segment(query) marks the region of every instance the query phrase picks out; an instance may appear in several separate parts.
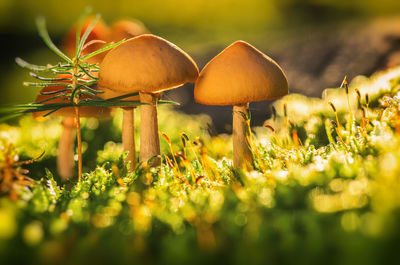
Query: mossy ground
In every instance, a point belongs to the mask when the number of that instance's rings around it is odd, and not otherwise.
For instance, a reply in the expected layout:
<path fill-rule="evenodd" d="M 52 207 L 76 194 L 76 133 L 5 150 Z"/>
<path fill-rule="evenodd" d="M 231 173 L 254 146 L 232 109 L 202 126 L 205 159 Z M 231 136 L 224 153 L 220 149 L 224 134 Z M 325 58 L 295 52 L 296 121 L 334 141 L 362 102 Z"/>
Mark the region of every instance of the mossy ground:
<path fill-rule="evenodd" d="M 117 110 L 113 118 L 101 121 L 93 119 L 82 120 L 84 174 L 81 181 L 73 180 L 63 185 L 56 173 L 57 144 L 61 131 L 60 119 L 50 119 L 40 123 L 27 116 L 11 124 L 0 124 L 0 137 L 3 150 L 12 144 L 12 156 L 21 160 L 31 159 L 46 151 L 40 160 L 22 167 L 31 170 L 27 175 L 35 180 L 29 188 L 16 184 L 12 187 L 15 192 L 14 201 L 5 191 L 0 201 L 0 264 L 118 264 L 122 263 L 157 264 L 397 264 L 400 238 L 400 104 L 398 96 L 400 85 L 400 68 L 394 68 L 368 78 L 360 77 L 353 80 L 346 95 L 345 88 L 325 90 L 322 100 L 292 94 L 274 103 L 278 115 L 265 122 L 269 127 L 253 128 L 251 139 L 254 158 L 254 170 L 249 172 L 234 170 L 231 164 L 231 139 L 229 135 L 210 136 L 207 132 L 209 117 L 184 115 L 168 107 L 160 107 L 159 114 L 162 148 L 162 166 L 151 169 L 141 165 L 130 175 L 124 165 L 121 143 L 121 113 Z M 0 159 L 4 176 L 6 154 L 3 152 Z M 283 115 L 284 104 L 287 108 L 287 117 Z M 329 103 L 333 103 L 338 118 Z"/>

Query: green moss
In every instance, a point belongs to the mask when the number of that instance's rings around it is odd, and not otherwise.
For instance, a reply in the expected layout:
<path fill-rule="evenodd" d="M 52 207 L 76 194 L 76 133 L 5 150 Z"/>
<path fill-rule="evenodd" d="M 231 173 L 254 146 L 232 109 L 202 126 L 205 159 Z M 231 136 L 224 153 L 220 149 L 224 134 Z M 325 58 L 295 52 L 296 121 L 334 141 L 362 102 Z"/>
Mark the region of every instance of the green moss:
<path fill-rule="evenodd" d="M 123 162 L 124 155 L 120 144 L 121 114 L 118 110 L 112 119 L 101 121 L 83 119 L 82 130 L 84 141 L 84 175 L 80 182 L 73 180 L 64 185 L 58 179 L 55 166 L 57 143 L 61 131 L 60 120 L 56 119 L 38 123 L 28 116 L 21 119 L 17 125 L 0 124 L 1 146 L 13 143 L 15 151 L 22 159 L 36 156 L 45 150 L 45 156 L 38 161 L 25 166 L 31 170 L 29 176 L 36 180 L 31 187 L 17 186 L 19 198 L 15 202 L 5 197 L 0 200 L 0 264 L 25 263 L 87 263 L 106 264 L 110 263 L 169 264 L 172 259 L 174 264 L 244 264 L 351 264 L 373 264 L 396 261 L 397 251 L 391 246 L 398 245 L 400 238 L 400 138 L 397 132 L 400 109 L 397 92 L 398 82 L 392 80 L 400 75 L 399 68 L 375 75 L 357 86 L 363 96 L 367 93 L 380 104 L 369 106 L 365 118 L 353 98 L 350 113 L 344 91 L 327 91 L 324 99 L 311 99 L 291 94 L 275 104 L 278 114 L 284 102 L 288 107 L 288 124 L 280 117 L 266 121 L 276 132 L 264 128 L 256 128 L 252 139 L 255 169 L 251 172 L 235 171 L 231 165 L 230 138 L 226 136 L 209 137 L 204 129 L 210 118 L 203 116 L 187 116 L 168 107 L 160 107 L 160 130 L 168 136 L 172 146 L 162 139 L 162 166 L 151 169 L 140 166 L 130 174 Z M 339 125 L 331 122 L 337 120 L 325 97 L 334 102 L 338 113 Z M 378 84 L 385 89 L 386 98 L 382 98 L 382 91 L 371 89 Z M 4 164 L 6 155 L 0 152 L 0 164 Z M 189 137 L 182 142 L 182 131 Z M 17 250 L 27 254 L 18 255 Z"/>

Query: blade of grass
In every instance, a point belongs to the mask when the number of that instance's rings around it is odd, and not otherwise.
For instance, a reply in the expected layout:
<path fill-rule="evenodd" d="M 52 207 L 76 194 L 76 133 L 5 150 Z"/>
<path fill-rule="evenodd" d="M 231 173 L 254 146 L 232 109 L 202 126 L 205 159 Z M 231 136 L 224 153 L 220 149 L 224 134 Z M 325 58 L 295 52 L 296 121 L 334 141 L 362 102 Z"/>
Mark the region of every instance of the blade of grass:
<path fill-rule="evenodd" d="M 84 85 L 83 86 L 84 87 L 83 89 L 91 92 L 95 94 L 100 94 L 105 92 L 103 91 L 96 90 L 88 86 Z"/>
<path fill-rule="evenodd" d="M 30 72 L 29 75 L 39 80 L 44 81 L 69 81 L 72 79 L 70 78 L 56 78 L 58 77 L 53 78 L 49 78 L 40 76 L 32 72 Z"/>
<path fill-rule="evenodd" d="M 95 80 L 99 79 L 95 77 L 88 72 L 90 71 L 88 71 L 83 67 L 79 64 L 78 63 L 78 67 L 87 75 L 91 78 Z"/>
<path fill-rule="evenodd" d="M 48 32 L 46 28 L 46 23 L 44 17 L 39 17 L 36 19 L 36 23 L 39 33 L 39 34 L 47 46 L 55 53 L 63 59 L 68 62 L 72 63 L 72 60 L 68 57 L 56 47 L 49 36 Z"/>
<path fill-rule="evenodd" d="M 162 100 L 160 100 L 156 103 L 161 105 L 164 104 L 179 105 L 180 105 L 180 103 L 172 101 Z"/>
<path fill-rule="evenodd" d="M 55 82 L 46 83 L 48 82 L 44 83 L 28 82 L 23 82 L 24 87 L 25 86 L 36 87 L 40 87 L 57 86 L 64 86 L 69 87 L 72 85 L 69 83 L 53 83 Z"/>
<path fill-rule="evenodd" d="M 19 57 L 15 58 L 15 61 L 20 67 L 28 69 L 34 71 L 46 71 L 51 70 L 48 67 L 44 66 L 42 66 L 31 64 L 27 62 Z"/>
<path fill-rule="evenodd" d="M 69 70 L 72 66 L 69 64 L 62 64 L 60 63 L 56 65 L 50 65 L 50 64 L 46 66 L 35 65 L 27 62 L 19 57 L 18 57 L 14 59 L 16 60 L 15 61 L 20 67 L 28 69 L 32 71 L 38 72 L 51 71 L 65 71 Z"/>
<path fill-rule="evenodd" d="M 53 73 L 60 74 L 70 74 L 72 73 L 68 71 L 64 71 L 52 70 Z"/>
<path fill-rule="evenodd" d="M 49 101 L 59 98 L 65 97 L 65 100 L 68 100 L 70 96 L 69 93 L 64 94 L 59 95 L 49 98 L 45 99 L 41 101 L 35 102 L 38 104 L 42 104 Z"/>
<path fill-rule="evenodd" d="M 70 99 L 70 103 L 73 104 L 74 104 L 74 100 L 77 92 L 78 92 L 80 88 L 77 86 L 76 86 L 71 93 Z"/>
<path fill-rule="evenodd" d="M 46 104 L 30 103 L 32 104 L 13 105 L 2 107 L 0 107 L 0 113 L 6 113 L 21 110 L 33 112 L 38 111 L 49 110 L 57 108 L 69 107 L 74 105 L 67 103 L 50 103 Z"/>
<path fill-rule="evenodd" d="M 131 93 L 120 96 L 107 99 L 106 101 L 118 101 L 118 100 L 134 96 L 138 96 L 139 94 L 139 92 L 134 92 L 136 93 Z M 101 91 L 103 90 L 98 90 Z"/>
<path fill-rule="evenodd" d="M 81 61 L 84 61 L 96 55 L 111 49 L 118 46 L 119 45 L 121 44 L 126 40 L 124 39 L 116 43 L 112 43 L 108 45 L 104 46 L 104 47 L 89 54 L 81 58 Z"/>
<path fill-rule="evenodd" d="M 75 48 L 75 58 L 79 58 L 80 54 L 78 51 L 79 51 L 79 44 L 81 36 L 81 31 L 83 24 L 85 18 L 92 12 L 92 8 L 90 7 L 86 7 L 84 11 L 80 16 L 78 22 L 76 33 Z"/>
<path fill-rule="evenodd" d="M 23 112 L 20 112 L 11 114 L 1 117 L 0 118 L 0 123 L 4 122 L 11 119 L 21 116 L 25 113 Z"/>
<path fill-rule="evenodd" d="M 97 83 L 97 80 L 92 80 L 78 79 L 77 81 L 81 84 L 83 85 L 90 86 Z"/>
<path fill-rule="evenodd" d="M 80 40 L 79 46 L 76 53 L 76 59 L 78 59 L 79 58 L 83 47 L 89 35 L 98 21 L 99 21 L 101 15 L 97 14 L 94 19 L 90 22 L 89 26 L 87 27 L 85 32 L 80 39 Z"/>
<path fill-rule="evenodd" d="M 64 89 L 55 91 L 45 92 L 40 92 L 41 95 L 52 95 L 65 92 L 67 91 L 71 91 L 70 87 L 69 89 Z"/>
<path fill-rule="evenodd" d="M 82 51 L 83 51 L 90 46 L 97 43 L 106 44 L 106 41 L 100 40 L 92 40 L 88 42 L 83 46 Z"/>
<path fill-rule="evenodd" d="M 45 117 L 46 117 L 59 110 L 61 108 L 57 108 L 55 109 L 54 109 L 50 111 L 44 115 L 42 116 Z"/>
<path fill-rule="evenodd" d="M 57 103 L 39 104 L 35 104 L 37 103 L 31 104 L 26 104 L 29 105 L 33 108 L 32 109 L 39 111 L 45 110 L 49 110 L 57 108 L 61 108 L 74 106 L 75 105 L 68 102 L 64 103 Z"/>
<path fill-rule="evenodd" d="M 89 67 L 92 68 L 92 71 L 97 70 L 101 69 L 100 68 L 97 64 L 90 64 Z M 94 68 L 96 69 L 93 69 Z"/>
<path fill-rule="evenodd" d="M 94 98 L 95 99 L 102 100 L 102 98 L 96 95 L 96 94 L 86 90 L 81 89 L 79 92 L 77 92 L 78 95 L 85 94 L 83 95 L 87 95 Z"/>
<path fill-rule="evenodd" d="M 149 105 L 149 103 L 143 103 L 136 101 L 131 101 L 115 102 L 101 101 L 84 99 L 79 102 L 78 106 L 84 106 L 103 107 L 115 107 L 130 106 Z"/>

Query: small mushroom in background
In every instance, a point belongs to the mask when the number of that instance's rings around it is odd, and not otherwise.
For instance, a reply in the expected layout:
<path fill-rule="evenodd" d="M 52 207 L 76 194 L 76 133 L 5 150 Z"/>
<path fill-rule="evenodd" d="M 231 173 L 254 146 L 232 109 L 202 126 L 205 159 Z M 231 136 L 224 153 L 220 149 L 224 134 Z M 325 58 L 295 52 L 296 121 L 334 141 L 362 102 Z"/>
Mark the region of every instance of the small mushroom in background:
<path fill-rule="evenodd" d="M 245 117 L 249 115 L 249 103 L 251 102 L 276 99 L 288 94 L 288 83 L 285 74 L 278 64 L 270 58 L 249 44 L 243 41 L 237 41 L 229 46 L 210 61 L 201 72 L 196 82 L 194 92 L 195 100 L 201 104 L 210 105 L 233 105 L 233 160 L 235 168 L 241 168 L 252 169 L 253 158 L 248 139 L 250 133 L 249 126 Z"/>
<path fill-rule="evenodd" d="M 131 162 L 130 171 L 133 171 L 136 166 L 136 155 L 135 138 L 134 119 L 136 106 L 126 106 L 121 108 L 123 109 L 122 140 L 124 151 L 128 151 L 128 154 L 125 160 Z M 112 25 L 111 30 L 111 35 L 110 39 L 115 42 L 121 41 L 122 39 L 126 39 L 135 37 L 143 34 L 147 32 L 147 30 L 141 22 L 137 21 L 123 20 L 119 20 Z M 106 87 L 101 89 L 105 92 L 99 96 L 104 99 L 108 99 L 121 96 L 130 92 L 113 90 L 113 87 Z M 125 98 L 121 101 L 139 101 L 139 96 L 134 96 L 132 97 Z M 111 74 L 109 78 L 113 78 Z M 111 80 L 110 83 L 114 83 Z M 117 80 L 114 81 L 118 82 Z"/>
<path fill-rule="evenodd" d="M 111 27 L 111 38 L 110 36 L 111 41 L 117 42 L 123 39 L 128 39 L 141 35 L 149 33 L 149 32 L 142 22 L 141 22 L 137 20 L 119 20 L 115 22 L 114 22 Z"/>
<path fill-rule="evenodd" d="M 118 20 L 112 24 L 111 29 L 103 20 L 99 20 L 94 26 L 87 39 L 85 43 L 98 40 L 103 42 L 94 43 L 90 45 L 83 51 L 83 55 L 88 54 L 97 50 L 103 47 L 106 43 L 111 41 L 116 42 L 134 37 L 147 33 L 148 31 L 142 22 L 135 20 Z M 63 42 L 64 50 L 66 55 L 71 57 L 75 56 L 76 48 L 76 34 L 78 25 L 76 23 L 66 35 Z M 88 59 L 88 63 L 100 63 L 108 52 L 103 52 Z M 81 32 L 81 37 L 85 32 L 89 25 L 94 19 L 94 17 L 89 17 L 83 21 Z"/>
<path fill-rule="evenodd" d="M 73 163 L 74 135 L 76 122 L 74 118 L 76 114 L 73 108 L 63 108 L 50 115 L 55 116 L 63 116 L 64 118 L 62 122 L 63 130 L 59 144 L 59 153 L 57 161 L 58 172 L 63 180 L 67 180 L 73 176 Z M 92 41 L 98 40 L 106 42 L 109 41 L 110 31 L 107 25 L 100 19 L 94 26 L 85 43 L 86 44 Z M 76 35 L 78 27 L 78 23 L 76 23 L 65 36 L 63 42 L 63 49 L 66 55 L 70 57 L 74 57 L 76 52 Z M 97 116 L 92 114 L 99 110 L 106 116 L 109 116 L 110 111 L 104 108 L 82 107 L 80 109 L 80 116 L 85 117 Z M 36 102 L 46 101 L 43 103 L 65 103 L 67 98 L 58 98 L 49 101 L 50 95 L 39 95 L 36 100 Z M 88 46 L 81 54 L 88 54 L 104 46 L 104 43 L 94 43 Z M 40 92 L 52 92 L 65 89 L 65 87 L 56 85 L 52 86 L 46 87 Z M 105 55 L 101 53 L 88 59 L 88 63 L 99 63 L 103 59 Z M 94 17 L 89 17 L 83 22 L 81 30 L 81 36 L 84 34 L 89 24 L 93 21 Z M 44 112 L 37 112 L 33 114 L 35 118 L 40 119 L 41 116 L 47 114 Z M 59 75 L 58 78 L 71 79 L 70 75 L 64 74 L 66 75 Z M 92 75 L 96 76 L 97 72 L 92 72 Z M 65 83 L 69 81 L 59 81 Z"/>
<path fill-rule="evenodd" d="M 49 116 L 60 116 L 64 117 L 62 123 L 63 129 L 58 148 L 57 165 L 59 175 L 64 181 L 69 179 L 73 176 L 74 154 L 74 146 L 75 122 L 75 111 L 73 107 L 65 107 L 67 108 L 62 108 L 50 114 Z M 105 117 L 110 116 L 110 109 L 101 107 L 91 107 L 85 106 L 80 108 L 80 117 Z M 67 103 L 68 97 L 63 97 L 47 100 L 55 95 L 45 95 L 39 94 L 35 102 L 38 103 Z M 44 87 L 41 92 L 46 93 L 58 91 L 65 89 L 65 85 L 56 85 Z M 50 111 L 33 112 L 34 119 L 43 120 L 43 116 Z M 60 79 L 70 79 L 72 75 L 63 74 L 56 77 Z M 65 83 L 69 81 L 57 81 L 53 83 Z"/>
<path fill-rule="evenodd" d="M 130 162 L 130 171 L 134 170 L 136 166 L 136 156 L 135 137 L 134 120 L 136 107 L 128 106 L 124 106 L 126 107 L 121 107 L 123 111 L 122 132 L 122 139 L 123 147 L 124 151 L 128 151 L 128 154 L 125 161 Z M 130 92 L 113 90 L 112 87 L 101 87 L 101 89 L 104 93 L 98 95 L 104 99 L 108 99 L 116 97 L 122 96 L 129 93 L 137 93 L 135 92 Z M 139 101 L 139 96 L 133 96 L 125 98 L 120 101 Z M 108 77 L 113 78 L 113 76 L 111 75 Z M 114 82 L 118 82 L 116 79 Z M 102 85 L 99 83 L 100 87 Z"/>
<path fill-rule="evenodd" d="M 97 50 L 103 47 L 106 43 L 110 41 L 111 32 L 108 26 L 100 19 L 94 26 L 87 39 L 85 43 L 86 44 L 92 41 L 98 40 L 104 42 L 104 43 L 100 43 L 100 42 L 89 45 L 82 53 L 83 55 L 88 54 Z M 66 35 L 63 42 L 63 49 L 66 55 L 70 57 L 74 57 L 76 52 L 76 35 L 78 26 L 79 25 L 75 24 Z M 104 52 L 91 57 L 86 61 L 89 63 L 100 63 L 104 57 L 106 53 Z M 81 32 L 81 37 L 85 32 L 89 25 L 94 19 L 94 17 L 89 17 L 84 20 L 82 25 Z"/>
<path fill-rule="evenodd" d="M 97 40 L 106 42 L 111 41 L 117 42 L 125 38 L 131 38 L 147 32 L 147 30 L 141 22 L 134 20 L 119 20 L 112 25 L 111 30 L 101 19 L 95 25 L 93 29 L 90 33 L 86 41 L 86 43 Z M 135 107 L 123 107 L 124 114 L 123 115 L 123 136 L 122 134 L 124 150 L 129 151 L 127 160 L 131 162 L 131 168 L 135 168 L 136 161 L 135 140 L 133 123 L 134 121 L 134 115 Z M 77 24 L 69 32 L 65 38 L 64 45 L 66 54 L 70 56 L 74 56 L 76 47 L 76 38 Z M 119 93 L 112 90 L 108 90 L 106 89 L 104 94 L 100 94 L 101 98 L 108 99 L 114 97 L 120 96 L 127 93 Z M 83 54 L 94 52 L 94 51 L 103 47 L 104 43 L 94 43 L 86 48 L 83 52 Z M 104 52 L 89 59 L 88 63 L 100 63 L 108 52 Z M 83 23 L 81 31 L 81 35 L 83 35 L 88 26 L 93 21 L 94 17 L 88 17 Z M 129 100 L 138 101 L 140 97 L 130 97 L 123 100 Z M 96 73 L 92 73 L 92 75 L 97 76 L 97 71 Z M 68 120 L 63 122 L 68 124 Z"/>
<path fill-rule="evenodd" d="M 198 69 L 192 58 L 175 45 L 159 37 L 149 34 L 145 34 L 128 40 L 110 51 L 105 57 L 100 66 L 99 77 L 99 85 L 100 89 L 106 89 L 128 93 L 140 92 L 140 101 L 147 104 L 141 106 L 140 145 L 140 161 L 145 162 L 152 158 L 150 166 L 159 166 L 161 161 L 159 157 L 160 153 L 160 144 L 158 132 L 157 107 L 157 103 L 161 95 L 162 91 L 169 90 L 180 86 L 188 82 L 194 82 L 198 76 Z"/>

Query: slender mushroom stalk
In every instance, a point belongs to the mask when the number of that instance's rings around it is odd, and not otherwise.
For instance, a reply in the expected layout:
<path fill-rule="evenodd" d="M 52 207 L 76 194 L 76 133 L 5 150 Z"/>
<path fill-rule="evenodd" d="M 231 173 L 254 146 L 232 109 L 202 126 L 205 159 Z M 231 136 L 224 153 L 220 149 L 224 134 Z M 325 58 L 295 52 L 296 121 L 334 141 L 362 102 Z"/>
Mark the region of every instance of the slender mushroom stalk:
<path fill-rule="evenodd" d="M 124 152 L 128 152 L 127 156 L 124 161 L 131 164 L 129 170 L 131 173 L 136 167 L 137 161 L 136 157 L 135 136 L 134 119 L 135 121 L 135 112 L 136 106 L 125 106 L 121 107 L 123 111 L 122 132 L 122 140 L 123 148 Z M 124 92 L 112 90 L 107 87 L 101 87 L 103 92 L 99 96 L 105 99 L 108 99 L 121 96 L 130 92 Z M 139 96 L 134 96 L 123 99 L 123 101 L 139 101 Z"/>
<path fill-rule="evenodd" d="M 110 51 L 105 57 L 100 66 L 98 86 L 106 92 L 100 96 L 107 98 L 107 93 L 117 93 L 126 94 L 139 92 L 140 96 L 140 102 L 149 104 L 141 105 L 141 128 L 140 161 L 146 163 L 150 158 L 160 155 L 160 147 L 158 131 L 157 112 L 157 103 L 162 91 L 169 90 L 180 86 L 186 83 L 195 81 L 198 76 L 198 68 L 190 56 L 173 44 L 159 37 L 149 34 L 145 34 L 130 39 Z M 156 166 L 160 165 L 160 159 L 156 157 L 150 162 L 151 166 Z"/>
<path fill-rule="evenodd" d="M 243 105 L 237 105 L 233 106 L 233 147 L 234 163 L 235 167 L 242 168 L 250 169 L 253 163 L 253 156 L 250 147 L 249 138 L 250 134 L 249 131 L 249 127 L 245 118 L 244 115 L 247 116 L 248 112 L 248 103 Z"/>
<path fill-rule="evenodd" d="M 74 118 L 70 117 L 65 117 L 62 122 L 63 129 L 59 143 L 58 148 L 57 165 L 58 171 L 62 180 L 70 179 L 73 175 L 74 157 L 74 143 L 75 125 Z"/>
<path fill-rule="evenodd" d="M 66 107 L 52 113 L 50 116 L 60 116 L 64 117 L 62 124 L 63 125 L 63 129 L 60 140 L 57 161 L 57 166 L 59 175 L 64 181 L 71 178 L 73 175 L 73 168 L 74 162 L 73 158 L 74 150 L 74 135 L 76 126 L 81 126 L 76 122 L 77 110 L 78 110 L 79 117 L 105 117 L 110 116 L 110 111 L 108 108 L 98 107 L 82 107 L 78 108 L 70 107 Z M 39 102 L 46 101 L 46 103 L 66 103 L 65 99 L 61 98 L 49 99 L 53 96 L 46 94 L 39 94 L 37 97 L 35 102 Z M 40 91 L 46 93 L 53 92 L 65 89 L 65 85 L 57 85 L 58 82 L 66 82 L 64 81 L 55 81 L 54 85 L 45 87 Z M 47 111 L 40 112 L 34 112 L 33 115 L 35 119 L 42 120 Z M 57 78 L 62 79 L 70 78 L 71 74 L 62 74 L 57 76 Z M 78 164 L 78 169 L 81 174 L 82 171 L 82 167 Z M 80 138 L 79 129 L 76 137 Z M 88 98 L 85 95 L 82 99 Z"/>
<path fill-rule="evenodd" d="M 210 105 L 233 105 L 233 160 L 235 168 L 242 168 L 251 169 L 253 162 L 253 157 L 248 140 L 250 135 L 249 126 L 244 116 L 249 113 L 248 106 L 250 102 L 276 99 L 288 94 L 288 85 L 287 80 L 283 71 L 276 62 L 246 42 L 238 41 L 228 47 L 211 60 L 204 68 L 201 72 L 196 82 L 194 92 L 196 101 L 203 104 Z"/>
<path fill-rule="evenodd" d="M 78 163 L 78 181 L 80 181 L 82 177 L 82 143 L 80 119 L 80 111 L 79 107 L 74 107 L 75 115 L 75 119 L 77 134 L 77 139 Z"/>
<path fill-rule="evenodd" d="M 140 101 L 143 103 L 147 103 L 150 105 L 141 105 L 141 121 L 140 132 L 141 136 L 140 141 L 140 161 L 147 161 L 151 158 L 154 157 L 149 165 L 153 167 L 161 165 L 161 161 L 160 157 L 155 157 L 160 155 L 160 143 L 158 131 L 157 106 L 158 97 L 156 94 L 144 93 L 140 93 Z"/>
<path fill-rule="evenodd" d="M 122 139 L 123 147 L 124 151 L 128 151 L 128 154 L 125 161 L 130 162 L 130 170 L 132 171 L 135 169 L 136 165 L 136 158 L 135 137 L 134 122 L 135 108 L 129 107 L 124 107 L 123 110 L 123 116 L 122 135 Z"/>

